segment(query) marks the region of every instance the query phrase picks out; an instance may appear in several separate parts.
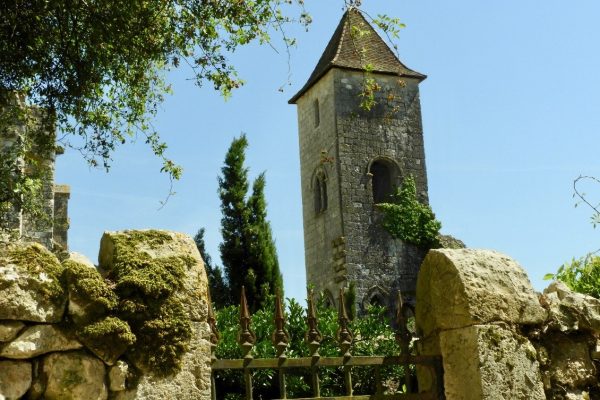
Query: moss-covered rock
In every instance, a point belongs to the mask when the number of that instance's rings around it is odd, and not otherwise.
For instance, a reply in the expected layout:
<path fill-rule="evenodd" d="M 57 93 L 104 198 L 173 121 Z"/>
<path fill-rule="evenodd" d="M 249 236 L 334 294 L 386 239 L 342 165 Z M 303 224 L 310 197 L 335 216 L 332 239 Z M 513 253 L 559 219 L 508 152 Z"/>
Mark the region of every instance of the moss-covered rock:
<path fill-rule="evenodd" d="M 0 320 L 21 320 L 39 322 L 59 322 L 63 315 L 66 302 L 66 292 L 62 281 L 63 267 L 55 256 L 43 246 L 35 243 L 28 244 L 18 243 L 1 243 L 0 248 L 0 293 Z"/>
<path fill-rule="evenodd" d="M 188 349 L 193 335 L 192 321 L 206 316 L 206 300 L 207 280 L 202 261 L 192 239 L 182 234 L 164 231 L 149 230 L 141 231 L 107 232 L 102 238 L 99 258 L 100 266 L 105 273 L 108 280 L 114 283 L 119 302 L 114 315 L 128 323 L 137 340 L 127 351 L 126 355 L 135 367 L 145 372 L 161 376 L 172 374 L 180 369 L 182 356 Z"/>
<path fill-rule="evenodd" d="M 84 325 L 106 315 L 116 307 L 118 302 L 118 298 L 109 282 L 105 280 L 95 268 L 73 259 L 67 259 L 63 264 L 65 271 L 65 276 L 69 297 L 68 314 L 75 323 L 79 325 Z"/>
<path fill-rule="evenodd" d="M 144 318 L 129 319 L 138 341 L 127 354 L 129 358 L 135 366 L 144 371 L 160 376 L 167 376 L 179 370 L 182 356 L 188 351 L 193 332 L 191 322 L 180 302 L 173 298 L 169 298 L 159 308 L 150 313 L 143 313 Z"/>
<path fill-rule="evenodd" d="M 90 350 L 109 365 L 114 365 L 118 358 L 126 352 L 128 348 L 136 342 L 136 337 L 132 332 L 128 323 L 116 317 L 110 316 L 89 324 L 77 330 L 77 336 L 86 346 Z"/>

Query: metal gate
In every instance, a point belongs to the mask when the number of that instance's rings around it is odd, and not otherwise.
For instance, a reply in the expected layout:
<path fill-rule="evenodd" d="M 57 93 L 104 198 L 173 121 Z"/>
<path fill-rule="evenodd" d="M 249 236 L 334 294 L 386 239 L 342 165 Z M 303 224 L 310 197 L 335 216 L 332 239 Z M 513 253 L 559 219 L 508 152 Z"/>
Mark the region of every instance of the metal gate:
<path fill-rule="evenodd" d="M 238 342 L 244 355 L 242 359 L 216 359 L 215 352 L 219 339 L 214 313 L 210 305 L 208 320 L 211 330 L 212 369 L 211 378 L 213 400 L 217 399 L 215 384 L 215 372 L 221 370 L 237 370 L 243 374 L 245 389 L 245 399 L 249 400 L 253 399 L 253 371 L 263 369 L 277 370 L 279 393 L 279 399 L 287 399 L 286 375 L 290 369 L 304 369 L 310 374 L 312 397 L 296 400 L 323 399 L 432 399 L 444 399 L 442 362 L 441 357 L 416 355 L 410 353 L 409 344 L 413 336 L 407 327 L 406 312 L 410 308 L 402 302 L 402 295 L 398 292 L 398 304 L 396 314 L 396 338 L 401 348 L 401 354 L 396 356 L 355 356 L 351 354 L 353 339 L 352 333 L 348 327 L 349 321 L 344 301 L 343 289 L 340 292 L 337 339 L 342 356 L 336 357 L 323 357 L 319 355 L 322 336 L 319 331 L 312 292 L 308 299 L 306 343 L 309 349 L 311 357 L 287 358 L 286 351 L 289 341 L 285 328 L 285 322 L 280 295 L 275 298 L 275 310 L 274 314 L 275 328 L 272 337 L 272 342 L 278 357 L 254 359 L 251 352 L 257 339 L 250 326 L 250 318 L 244 288 L 242 288 Z M 343 369 L 345 394 L 333 397 L 321 397 L 319 373 L 323 368 L 338 368 Z M 404 370 L 404 393 L 385 394 L 380 372 L 383 366 L 402 366 Z M 374 371 L 375 393 L 354 395 L 351 372 L 354 367 L 372 367 Z M 434 380 L 427 391 L 419 390 L 413 382 L 414 378 L 409 372 L 412 368 L 427 368 Z"/>

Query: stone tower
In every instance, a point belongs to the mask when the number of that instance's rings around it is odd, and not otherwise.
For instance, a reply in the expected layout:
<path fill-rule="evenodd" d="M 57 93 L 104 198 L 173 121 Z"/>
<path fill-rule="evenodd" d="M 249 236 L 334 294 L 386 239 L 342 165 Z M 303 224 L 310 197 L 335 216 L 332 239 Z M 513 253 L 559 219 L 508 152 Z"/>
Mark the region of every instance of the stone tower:
<path fill-rule="evenodd" d="M 381 226 L 382 214 L 374 205 L 386 201 L 405 176 L 412 175 L 415 179 L 420 200 L 427 202 L 427 182 L 418 84 L 427 77 L 408 68 L 396 56 L 358 10 L 351 9 L 346 12 L 306 84 L 289 102 L 297 105 L 298 114 L 306 269 L 308 284 L 325 294 L 332 304 L 337 304 L 337 293 L 341 287 L 355 286 L 357 310 L 363 310 L 369 304 L 392 305 L 398 289 L 409 299 L 414 294 L 418 269 L 424 256 L 423 251 L 390 236 Z M 375 100 L 368 112 L 365 107 L 370 100 Z"/>

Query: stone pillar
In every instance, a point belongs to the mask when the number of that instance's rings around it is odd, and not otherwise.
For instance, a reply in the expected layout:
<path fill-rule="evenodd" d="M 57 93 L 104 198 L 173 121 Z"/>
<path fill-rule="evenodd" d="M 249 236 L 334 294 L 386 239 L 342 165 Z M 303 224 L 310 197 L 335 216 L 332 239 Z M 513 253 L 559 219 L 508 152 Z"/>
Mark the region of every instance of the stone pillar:
<path fill-rule="evenodd" d="M 445 392 L 448 400 L 466 399 L 546 399 L 536 350 L 530 341 L 521 331 L 522 326 L 541 325 L 546 319 L 546 310 L 542 308 L 525 272 L 517 263 L 508 257 L 493 251 L 465 249 L 442 249 L 429 251 L 419 273 L 417 289 L 416 321 L 418 330 L 422 336 L 422 354 L 441 355 L 443 359 Z M 425 371 L 419 371 L 420 387 L 425 388 L 429 379 Z"/>
<path fill-rule="evenodd" d="M 60 246 L 63 251 L 68 251 L 68 231 L 70 223 L 68 215 L 68 204 L 70 197 L 70 187 L 67 185 L 62 185 L 54 184 L 54 210 L 53 233 L 53 238 L 56 245 Z"/>
<path fill-rule="evenodd" d="M 143 266 L 155 261 L 168 265 L 177 258 L 185 261 L 186 269 L 182 290 L 178 294 L 178 299 L 182 304 L 191 321 L 193 334 L 186 353 L 182 355 L 181 370 L 169 376 L 159 377 L 144 371 L 135 388 L 117 392 L 113 398 L 117 400 L 157 400 L 167 399 L 190 400 L 209 400 L 211 395 L 211 353 L 209 339 L 210 329 L 207 322 L 208 312 L 208 283 L 204 263 L 192 238 L 184 234 L 166 231 L 147 230 L 137 231 L 105 232 L 101 241 L 99 259 L 100 269 L 109 274 L 125 265 L 142 261 Z M 144 367 L 136 365 L 139 369 Z"/>

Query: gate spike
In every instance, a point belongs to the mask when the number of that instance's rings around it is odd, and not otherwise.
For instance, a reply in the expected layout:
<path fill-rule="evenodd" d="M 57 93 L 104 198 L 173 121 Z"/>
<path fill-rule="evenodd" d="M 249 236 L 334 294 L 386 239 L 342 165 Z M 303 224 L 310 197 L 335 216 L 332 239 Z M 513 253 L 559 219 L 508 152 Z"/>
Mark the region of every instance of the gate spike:
<path fill-rule="evenodd" d="M 395 338 L 396 336 L 396 341 L 402 345 L 402 350 L 404 354 L 407 354 L 411 335 L 406 325 L 406 319 L 404 315 L 404 305 L 401 292 L 402 291 L 398 290 L 397 295 L 397 301 L 396 320 L 397 328 Z"/>
<path fill-rule="evenodd" d="M 398 290 L 397 293 L 397 299 L 396 318 L 396 322 L 398 326 L 402 326 L 404 325 L 404 321 L 403 308 L 404 307 L 403 303 L 402 294 L 400 290 Z"/>
<path fill-rule="evenodd" d="M 278 290 L 275 300 L 275 314 L 274 319 L 275 325 L 275 329 L 272 336 L 272 342 L 277 352 L 277 357 L 282 358 L 286 358 L 285 351 L 288 345 L 289 341 L 289 336 L 285 328 L 285 317 L 283 312 L 282 305 L 281 295 Z"/>
<path fill-rule="evenodd" d="M 318 322 L 315 310 L 313 299 L 313 290 L 311 289 L 308 296 L 307 301 L 307 325 L 308 329 L 305 338 L 308 347 L 312 357 L 319 357 L 318 351 L 320 347 L 322 339 L 322 335 L 318 328 Z"/>
<path fill-rule="evenodd" d="M 210 290 L 207 291 L 208 312 L 207 321 L 209 325 L 210 329 L 210 334 L 209 339 L 211 351 L 211 358 L 213 361 L 216 359 L 215 352 L 217 346 L 220 338 L 220 334 L 216 325 L 216 321 L 212 304 L 212 298 L 211 300 Z"/>
<path fill-rule="evenodd" d="M 351 332 L 348 327 L 349 320 L 346 309 L 344 295 L 344 289 L 340 288 L 339 306 L 338 321 L 339 321 L 338 338 L 339 345 L 344 357 L 351 357 L 350 349 L 353 340 L 353 336 Z"/>
<path fill-rule="evenodd" d="M 247 301 L 245 293 L 245 288 L 243 285 L 242 288 L 240 302 L 240 331 L 238 337 L 238 342 L 240 345 L 244 354 L 244 359 L 252 359 L 253 357 L 251 353 L 254 345 L 256 341 L 256 337 L 254 333 L 250 327 L 251 320 L 250 315 L 248 308 Z"/>

